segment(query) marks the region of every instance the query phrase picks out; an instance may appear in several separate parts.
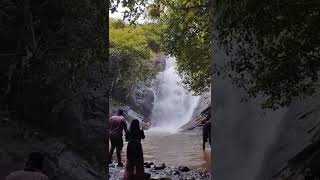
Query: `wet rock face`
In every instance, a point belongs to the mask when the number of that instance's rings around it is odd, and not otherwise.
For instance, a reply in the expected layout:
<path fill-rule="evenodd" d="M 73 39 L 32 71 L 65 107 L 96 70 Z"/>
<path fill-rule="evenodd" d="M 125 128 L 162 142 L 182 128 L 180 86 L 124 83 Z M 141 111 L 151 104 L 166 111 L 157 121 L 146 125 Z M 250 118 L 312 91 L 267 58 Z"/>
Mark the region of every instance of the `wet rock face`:
<path fill-rule="evenodd" d="M 153 89 L 154 88 L 154 84 L 153 80 L 146 80 L 148 81 L 141 82 L 134 88 L 132 92 L 129 96 L 129 101 L 130 105 L 131 105 L 145 117 L 148 118 L 152 115 L 151 114 L 153 107 L 153 103 L 155 99 L 155 93 Z M 152 60 L 154 62 L 158 62 L 160 65 L 160 72 L 164 71 L 166 63 L 166 56 L 162 54 L 158 53 L 160 54 L 154 54 L 154 56 Z"/>
<path fill-rule="evenodd" d="M 266 156 L 265 165 L 260 175 L 276 180 L 279 178 L 286 179 L 293 179 L 299 176 L 306 178 L 309 176 L 320 177 L 320 129 L 320 92 L 318 87 L 317 93 L 312 97 L 306 98 L 303 100 L 296 100 L 288 109 L 288 111 L 282 122 L 281 127 L 277 138 L 268 154 Z"/>
<path fill-rule="evenodd" d="M 153 58 L 152 61 L 156 63 L 157 61 L 160 65 L 160 71 L 164 71 L 165 69 L 166 64 L 166 60 L 167 56 L 165 54 L 159 53 L 155 53 Z"/>
<path fill-rule="evenodd" d="M 129 123 L 134 119 L 139 119 L 137 120 L 142 121 L 144 117 L 140 114 L 133 110 L 132 109 L 130 106 L 121 104 L 116 104 L 114 101 L 110 100 L 109 111 L 109 118 L 114 115 L 118 113 L 116 112 L 120 109 L 125 111 L 125 117 L 128 123 Z"/>
<path fill-rule="evenodd" d="M 211 88 L 208 88 L 208 90 L 202 93 L 198 102 L 198 104 L 193 113 L 192 119 L 196 118 L 198 116 L 206 109 L 210 106 L 211 106 Z"/>
<path fill-rule="evenodd" d="M 204 119 L 208 115 L 211 113 L 211 89 L 209 88 L 208 90 L 201 94 L 198 104 L 194 111 L 191 119 L 188 123 L 181 127 L 184 130 L 191 130 L 198 126 Z"/>
<path fill-rule="evenodd" d="M 155 97 L 155 95 L 153 89 L 152 90 L 151 85 L 147 85 L 143 84 L 134 89 L 131 96 L 132 102 L 134 105 L 140 109 L 143 116 L 148 117 L 150 116 L 153 108 L 153 104 Z"/>

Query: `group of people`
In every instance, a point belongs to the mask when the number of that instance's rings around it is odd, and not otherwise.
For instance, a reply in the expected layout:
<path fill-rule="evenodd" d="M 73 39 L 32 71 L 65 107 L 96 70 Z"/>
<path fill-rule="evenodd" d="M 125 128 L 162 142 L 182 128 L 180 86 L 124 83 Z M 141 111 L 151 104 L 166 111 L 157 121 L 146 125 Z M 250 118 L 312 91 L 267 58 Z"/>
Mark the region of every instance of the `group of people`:
<path fill-rule="evenodd" d="M 118 162 L 117 166 L 123 167 L 121 159 L 121 154 L 123 146 L 123 131 L 125 131 L 125 138 L 128 143 L 127 148 L 127 157 L 124 176 L 124 180 L 140 180 L 145 179 L 144 166 L 143 151 L 142 147 L 141 140 L 145 138 L 144 131 L 140 127 L 140 123 L 137 119 L 133 119 L 128 130 L 127 127 L 127 123 L 126 123 L 123 110 L 118 110 L 117 114 L 111 117 L 109 123 L 109 135 L 111 143 L 111 147 L 109 155 L 109 165 L 112 161 L 112 155 L 116 149 L 116 153 Z M 37 152 L 32 152 L 29 156 L 28 160 L 26 163 L 25 169 L 18 171 L 13 172 L 6 177 L 6 180 L 16 180 L 20 179 L 31 180 L 37 179 L 38 180 L 48 180 L 48 177 L 42 172 L 44 157 L 43 153 Z M 205 143 L 209 141 L 211 146 L 211 129 L 210 114 L 206 119 L 203 129 L 203 150 L 205 150 Z M 150 123 L 145 123 L 144 128 L 150 128 Z"/>
<path fill-rule="evenodd" d="M 127 123 L 126 123 L 123 110 L 118 110 L 117 114 L 111 117 L 109 123 L 109 136 L 111 144 L 111 147 L 109 155 L 109 165 L 112 161 L 112 157 L 115 149 L 116 153 L 118 162 L 117 166 L 122 167 L 123 165 L 121 158 L 121 153 L 123 146 L 123 130 L 125 133 L 125 138 L 128 143 L 127 148 L 127 156 L 124 176 L 124 180 L 140 180 L 144 179 L 145 174 L 144 173 L 144 166 L 143 151 L 142 147 L 141 140 L 145 138 L 144 131 L 140 127 L 140 122 L 136 119 L 132 120 L 129 130 L 127 128 Z M 203 126 L 203 150 L 205 150 L 205 143 L 208 142 L 211 146 L 211 118 L 210 113 L 206 118 Z"/>
<path fill-rule="evenodd" d="M 140 123 L 137 119 L 133 119 L 128 130 L 127 128 L 127 123 L 126 123 L 123 110 L 118 110 L 117 114 L 111 117 L 109 123 L 109 135 L 111 143 L 111 147 L 109 155 L 109 165 L 112 161 L 112 156 L 115 149 L 117 156 L 118 163 L 117 165 L 121 167 L 123 166 L 121 159 L 121 153 L 123 146 L 123 131 L 125 131 L 125 138 L 128 143 L 127 148 L 127 157 L 124 176 L 124 180 L 140 180 L 145 179 L 144 166 L 143 151 L 142 147 L 141 140 L 145 138 L 144 131 L 140 127 Z M 6 177 L 6 180 L 18 180 L 22 179 L 27 180 L 48 180 L 48 177 L 42 172 L 44 157 L 43 153 L 37 152 L 31 152 L 25 166 L 23 170 L 13 172 Z M 203 129 L 203 150 L 205 150 L 205 143 L 209 141 L 211 146 L 211 126 L 210 115 L 206 117 Z M 144 128 L 149 128 L 150 123 L 145 123 Z"/>
<path fill-rule="evenodd" d="M 118 110 L 117 115 L 111 116 L 109 123 L 109 136 L 111 143 L 111 147 L 109 155 L 109 164 L 111 163 L 113 153 L 116 148 L 117 158 L 118 162 L 117 166 L 121 167 L 124 165 L 121 161 L 121 153 L 123 146 L 123 131 L 125 131 L 125 138 L 128 143 L 127 148 L 127 157 L 124 176 L 124 180 L 140 180 L 145 179 L 144 166 L 143 152 L 142 148 L 141 139 L 145 139 L 144 131 L 140 127 L 140 122 L 136 119 L 132 120 L 128 131 L 127 126 L 124 116 L 124 110 Z"/>

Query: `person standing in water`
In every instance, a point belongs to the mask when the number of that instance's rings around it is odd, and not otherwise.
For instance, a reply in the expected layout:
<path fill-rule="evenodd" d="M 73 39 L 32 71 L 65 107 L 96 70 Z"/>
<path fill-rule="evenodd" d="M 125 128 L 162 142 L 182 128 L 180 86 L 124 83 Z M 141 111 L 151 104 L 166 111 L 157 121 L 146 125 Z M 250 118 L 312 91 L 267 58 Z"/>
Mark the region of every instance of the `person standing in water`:
<path fill-rule="evenodd" d="M 39 152 L 33 152 L 29 154 L 29 157 L 26 163 L 24 170 L 16 171 L 11 173 L 7 176 L 5 180 L 48 180 L 48 177 L 42 172 L 43 166 L 44 156 Z"/>
<path fill-rule="evenodd" d="M 122 168 L 123 164 L 121 161 L 121 153 L 123 146 L 123 131 L 128 132 L 127 127 L 127 125 L 124 116 L 124 111 L 122 110 L 118 110 L 117 115 L 115 115 L 110 118 L 109 125 L 109 135 L 111 143 L 111 147 L 109 155 L 109 165 L 111 162 L 114 150 L 116 149 L 116 153 L 118 162 L 118 166 Z"/>
<path fill-rule="evenodd" d="M 210 147 L 211 145 L 211 113 L 209 113 L 206 118 L 205 123 L 203 129 L 203 150 L 205 150 L 205 143 L 209 141 Z"/>
<path fill-rule="evenodd" d="M 131 123 L 129 131 L 126 135 L 126 140 L 128 141 L 127 152 L 127 159 L 124 176 L 124 180 L 141 180 L 145 179 L 144 168 L 143 150 L 142 148 L 141 139 L 144 139 L 145 137 L 143 130 L 140 129 L 140 124 L 138 120 L 134 118 Z"/>

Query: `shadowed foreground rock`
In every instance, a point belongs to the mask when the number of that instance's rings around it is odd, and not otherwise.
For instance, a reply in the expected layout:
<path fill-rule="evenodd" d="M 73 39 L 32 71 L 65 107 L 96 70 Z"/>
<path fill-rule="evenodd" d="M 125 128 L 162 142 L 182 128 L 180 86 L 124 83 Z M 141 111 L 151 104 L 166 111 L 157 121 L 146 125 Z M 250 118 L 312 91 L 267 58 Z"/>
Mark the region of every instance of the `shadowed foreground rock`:
<path fill-rule="evenodd" d="M 320 103 L 320 86 L 316 85 L 317 90 L 314 96 L 300 100 L 296 100 L 288 107 L 288 111 L 282 122 L 279 133 L 268 154 L 265 160 L 265 165 L 261 174 L 261 176 L 266 176 L 271 180 L 286 179 L 296 179 L 298 176 L 307 178 L 309 175 L 313 178 L 320 177 Z"/>
<path fill-rule="evenodd" d="M 4 179 L 10 172 L 23 169 L 28 154 L 33 151 L 39 151 L 45 154 L 44 169 L 44 173 L 47 174 L 50 180 L 102 180 L 106 178 L 99 166 L 96 162 L 89 162 L 84 159 L 89 159 L 90 154 L 82 154 L 74 150 L 79 147 L 75 147 L 75 144 L 66 143 L 64 140 L 56 138 L 48 138 L 44 133 L 32 128 L 15 124 L 10 118 L 6 118 L 0 117 L 0 132 L 3 134 L 0 137 L 1 146 L 0 147 L 0 179 Z"/>

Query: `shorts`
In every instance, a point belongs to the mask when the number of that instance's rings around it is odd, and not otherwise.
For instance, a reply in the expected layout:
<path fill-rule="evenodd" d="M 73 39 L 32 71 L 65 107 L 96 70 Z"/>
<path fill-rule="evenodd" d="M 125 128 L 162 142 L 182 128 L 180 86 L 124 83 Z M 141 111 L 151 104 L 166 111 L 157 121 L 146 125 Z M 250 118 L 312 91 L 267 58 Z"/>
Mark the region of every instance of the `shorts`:
<path fill-rule="evenodd" d="M 112 146 L 116 147 L 116 149 L 122 151 L 123 145 L 123 139 L 121 138 L 110 138 L 111 143 L 111 147 Z"/>

